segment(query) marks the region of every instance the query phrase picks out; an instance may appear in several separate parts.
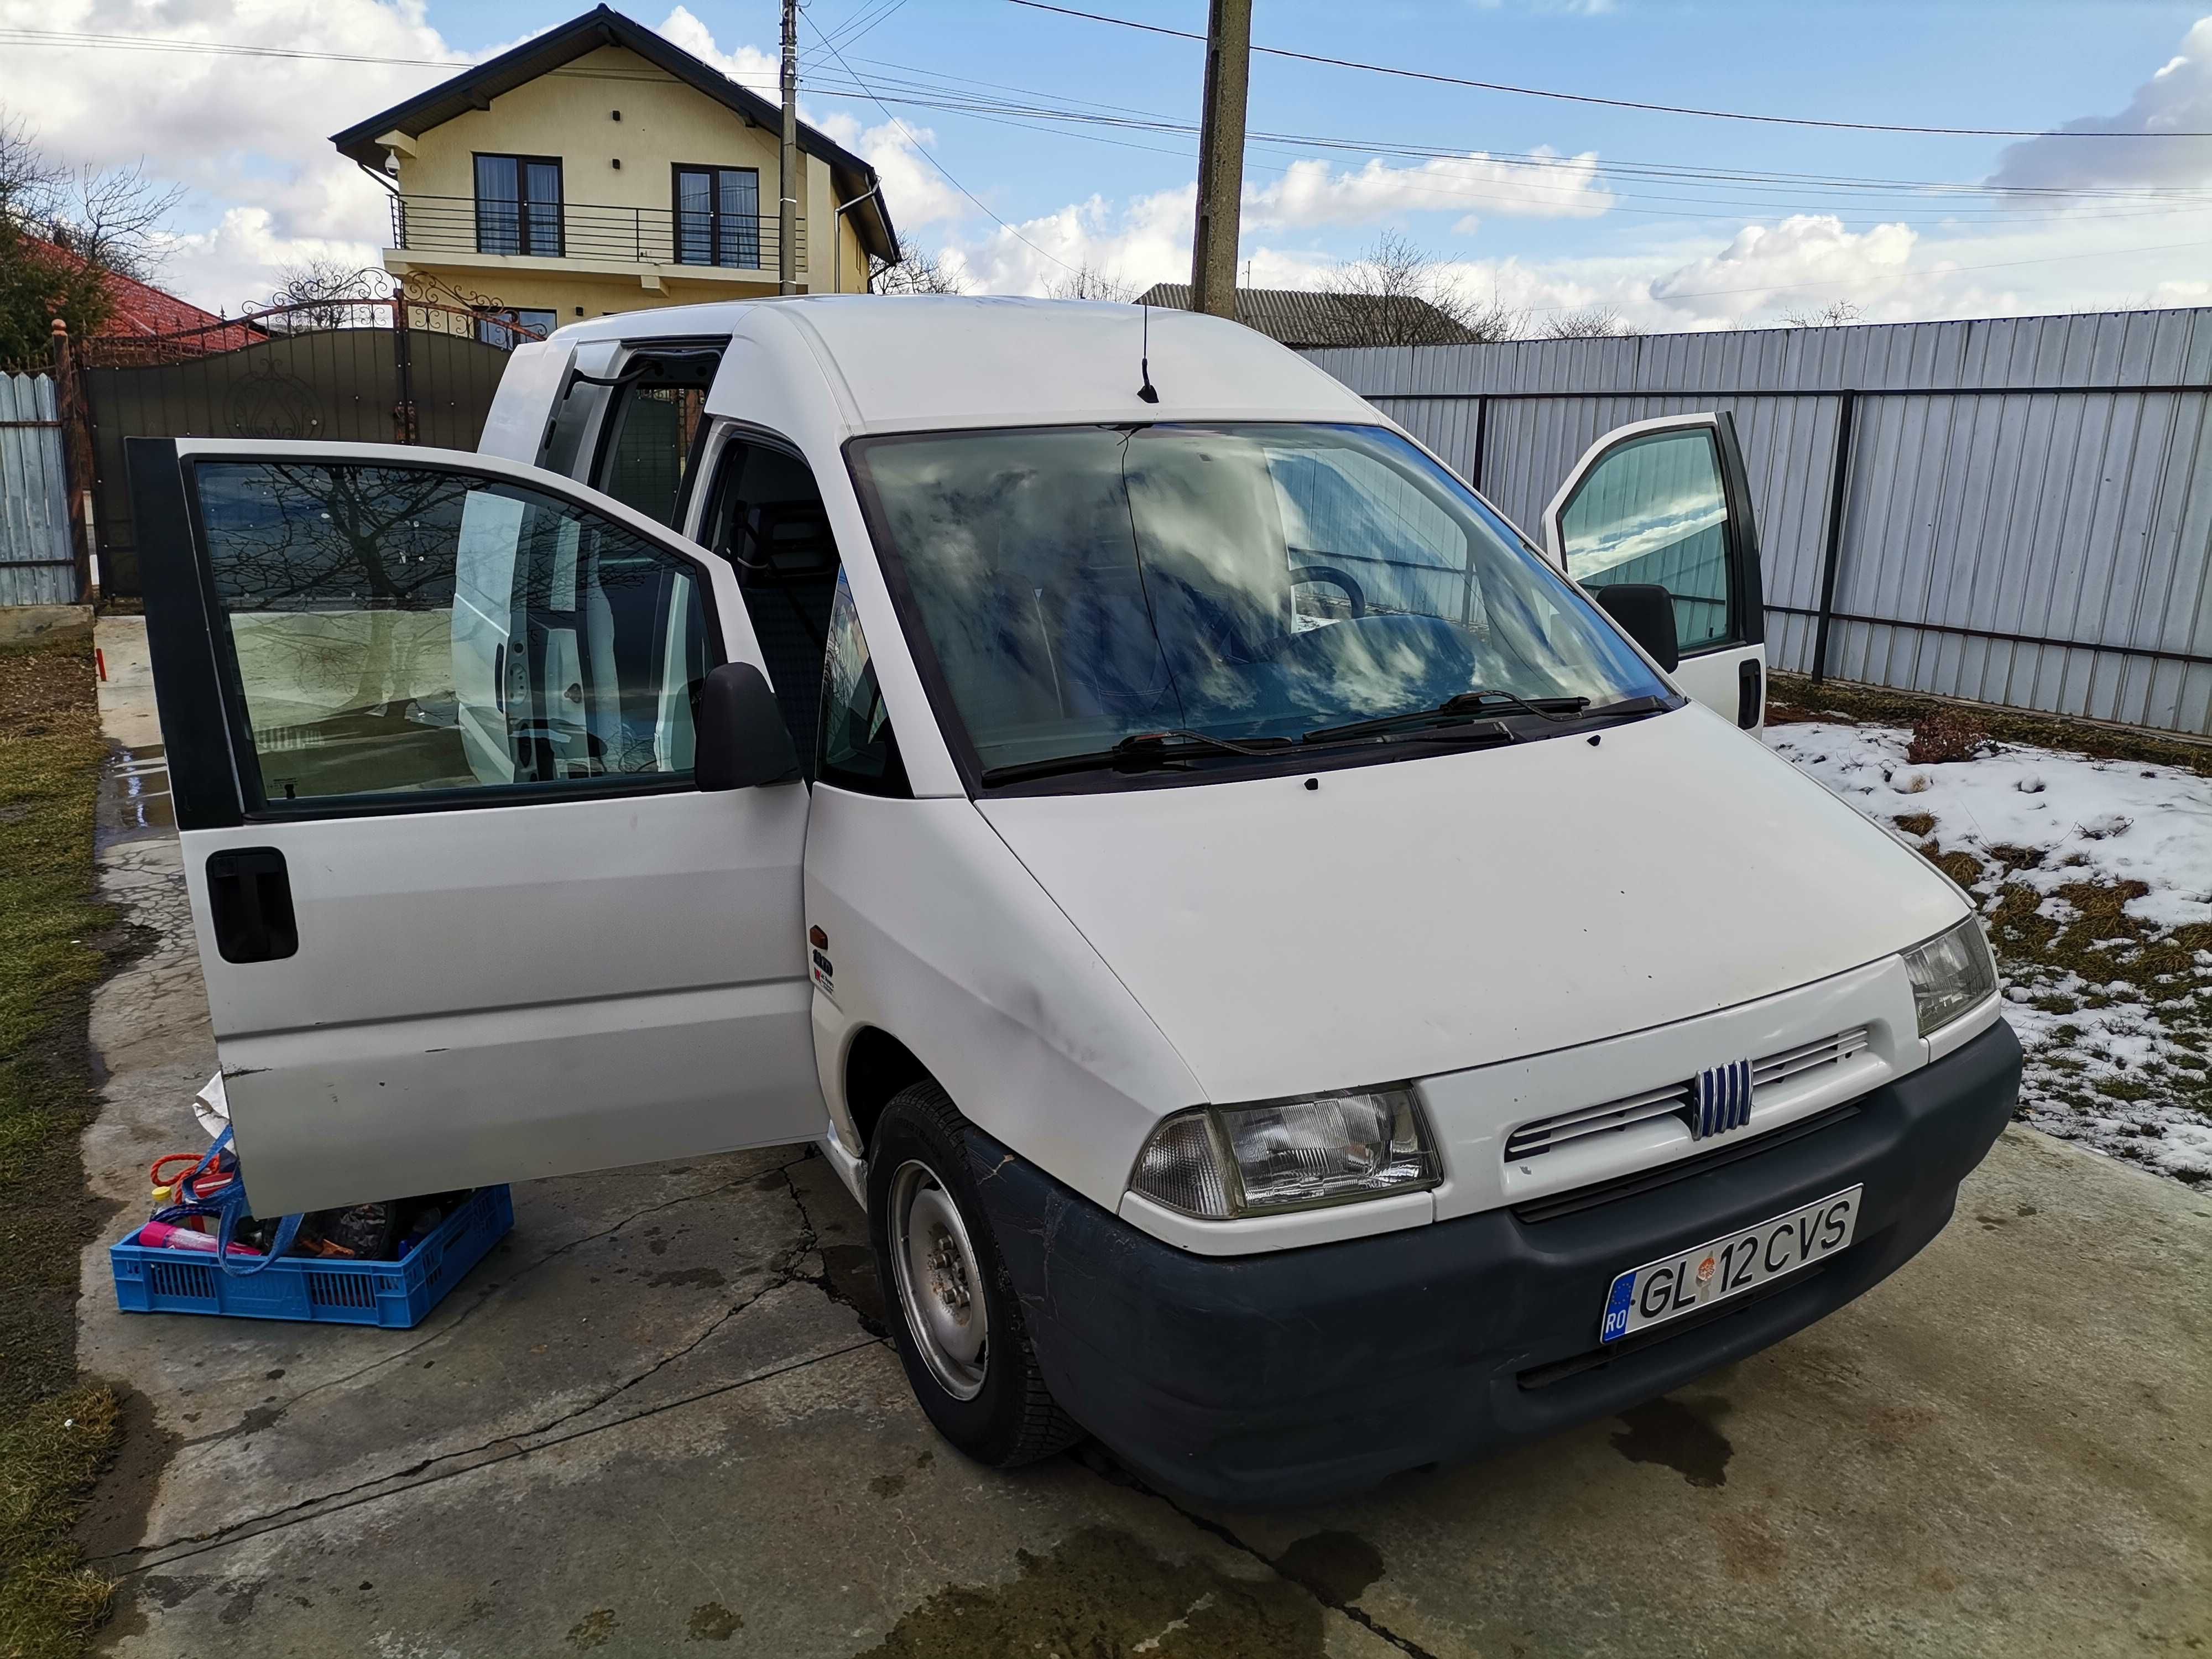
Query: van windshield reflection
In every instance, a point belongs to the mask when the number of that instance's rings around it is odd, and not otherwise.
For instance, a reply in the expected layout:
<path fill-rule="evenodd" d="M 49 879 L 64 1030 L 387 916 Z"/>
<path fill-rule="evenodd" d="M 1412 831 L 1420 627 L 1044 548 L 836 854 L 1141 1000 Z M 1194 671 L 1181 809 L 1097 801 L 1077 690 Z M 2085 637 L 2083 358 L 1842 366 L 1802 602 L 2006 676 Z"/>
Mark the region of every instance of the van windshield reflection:
<path fill-rule="evenodd" d="M 1395 434 L 1375 427 L 1265 424 L 1030 428 L 865 439 L 853 446 L 854 465 L 919 655 L 934 669 L 940 715 L 987 774 L 1108 752 L 1133 736 L 1169 732 L 1268 749 L 1318 729 L 1430 710 L 1478 688 L 1532 704 L 1600 707 L 1668 693 L 1644 662 L 1580 593 L 1541 562 L 1458 481 Z"/>

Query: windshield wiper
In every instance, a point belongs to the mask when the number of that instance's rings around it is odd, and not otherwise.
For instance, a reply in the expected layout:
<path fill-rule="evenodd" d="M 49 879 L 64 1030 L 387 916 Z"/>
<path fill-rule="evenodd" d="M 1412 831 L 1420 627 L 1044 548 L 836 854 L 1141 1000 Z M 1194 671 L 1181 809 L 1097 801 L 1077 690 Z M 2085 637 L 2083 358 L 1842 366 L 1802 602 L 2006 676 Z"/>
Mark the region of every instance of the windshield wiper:
<path fill-rule="evenodd" d="M 1554 724 L 1583 725 L 1591 719 L 1637 716 L 1673 708 L 1672 700 L 1646 694 L 1593 707 L 1589 698 L 1577 696 L 1529 698 L 1494 688 L 1482 688 L 1458 694 L 1430 708 L 1412 710 L 1309 731 L 1300 740 L 1306 743 L 1328 743 L 1426 727 L 1453 728 L 1484 720 L 1498 722 L 1495 729 L 1509 742 L 1515 734 L 1501 722 L 1504 715 L 1529 714 Z"/>
<path fill-rule="evenodd" d="M 1589 699 L 1579 696 L 1551 697 L 1528 700 L 1512 693 L 1487 688 L 1459 693 L 1431 708 L 1407 711 L 1310 730 L 1300 740 L 1306 743 L 1323 743 L 1397 731 L 1424 725 L 1442 726 L 1496 718 L 1507 712 L 1526 712 L 1550 720 L 1572 720 L 1589 707 Z"/>
<path fill-rule="evenodd" d="M 1235 741 L 1192 731 L 1170 730 L 1129 735 L 1107 749 L 1050 757 L 985 769 L 980 781 L 987 786 L 1085 770 L 1112 770 L 1134 772 L 1160 769 L 1188 758 L 1196 752 L 1216 752 L 1247 757 L 1264 756 L 1292 745 L 1291 738 L 1277 737 Z"/>

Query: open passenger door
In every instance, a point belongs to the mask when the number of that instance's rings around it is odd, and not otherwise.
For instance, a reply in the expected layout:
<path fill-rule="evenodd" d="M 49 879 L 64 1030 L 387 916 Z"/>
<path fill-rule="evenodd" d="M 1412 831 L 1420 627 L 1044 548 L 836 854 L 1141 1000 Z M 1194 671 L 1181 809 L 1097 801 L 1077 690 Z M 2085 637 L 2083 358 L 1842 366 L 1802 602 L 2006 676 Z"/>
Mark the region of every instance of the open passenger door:
<path fill-rule="evenodd" d="M 1673 600 L 1681 659 L 1673 675 L 1682 690 L 1752 731 L 1763 723 L 1765 674 L 1762 580 L 1756 526 L 1740 446 L 1730 415 L 1708 412 L 1637 422 L 1604 434 L 1585 453 L 1545 512 L 1547 551 L 1571 578 L 1594 592 L 1613 584 L 1652 584 L 1665 587 Z"/>
<path fill-rule="evenodd" d="M 811 1049 L 800 893 L 808 792 L 800 782 L 702 792 L 694 778 L 694 709 L 710 669 L 761 658 L 727 565 L 608 498 L 541 470 L 481 454 L 343 443 L 133 439 L 127 455 L 141 530 L 149 638 L 192 909 L 243 1177 L 258 1212 L 269 1215 L 813 1137 L 825 1123 Z"/>

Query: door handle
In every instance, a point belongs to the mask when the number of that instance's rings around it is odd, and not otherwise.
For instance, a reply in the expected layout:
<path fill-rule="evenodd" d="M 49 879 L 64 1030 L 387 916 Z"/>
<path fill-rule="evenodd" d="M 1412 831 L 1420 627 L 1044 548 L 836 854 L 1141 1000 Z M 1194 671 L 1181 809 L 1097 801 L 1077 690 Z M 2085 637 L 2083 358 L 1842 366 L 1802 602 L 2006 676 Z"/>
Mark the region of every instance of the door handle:
<path fill-rule="evenodd" d="M 284 856 L 277 848 L 253 848 L 216 852 L 210 856 L 206 867 L 210 923 L 222 960 L 240 963 L 284 959 L 298 953 L 298 933 Z"/>
<path fill-rule="evenodd" d="M 1763 705 L 1763 676 L 1760 664 L 1757 660 L 1745 659 L 1739 665 L 1739 702 L 1738 723 L 1741 729 L 1754 729 L 1759 724 Z"/>

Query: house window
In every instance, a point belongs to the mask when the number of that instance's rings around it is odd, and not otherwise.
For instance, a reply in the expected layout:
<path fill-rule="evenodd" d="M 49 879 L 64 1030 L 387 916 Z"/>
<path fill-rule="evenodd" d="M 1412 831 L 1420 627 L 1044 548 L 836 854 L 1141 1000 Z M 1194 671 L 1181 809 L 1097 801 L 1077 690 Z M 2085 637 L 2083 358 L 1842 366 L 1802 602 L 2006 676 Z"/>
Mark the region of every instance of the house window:
<path fill-rule="evenodd" d="M 549 336 L 560 324 L 557 312 L 549 309 L 477 307 L 477 338 L 483 343 L 508 349 Z"/>
<path fill-rule="evenodd" d="M 562 214 L 562 162 L 556 158 L 477 154 L 475 157 L 476 222 L 477 252 L 558 258 L 563 252 Z"/>
<path fill-rule="evenodd" d="M 758 268 L 761 252 L 759 172 L 751 168 L 677 166 L 674 172 L 677 263 Z"/>

